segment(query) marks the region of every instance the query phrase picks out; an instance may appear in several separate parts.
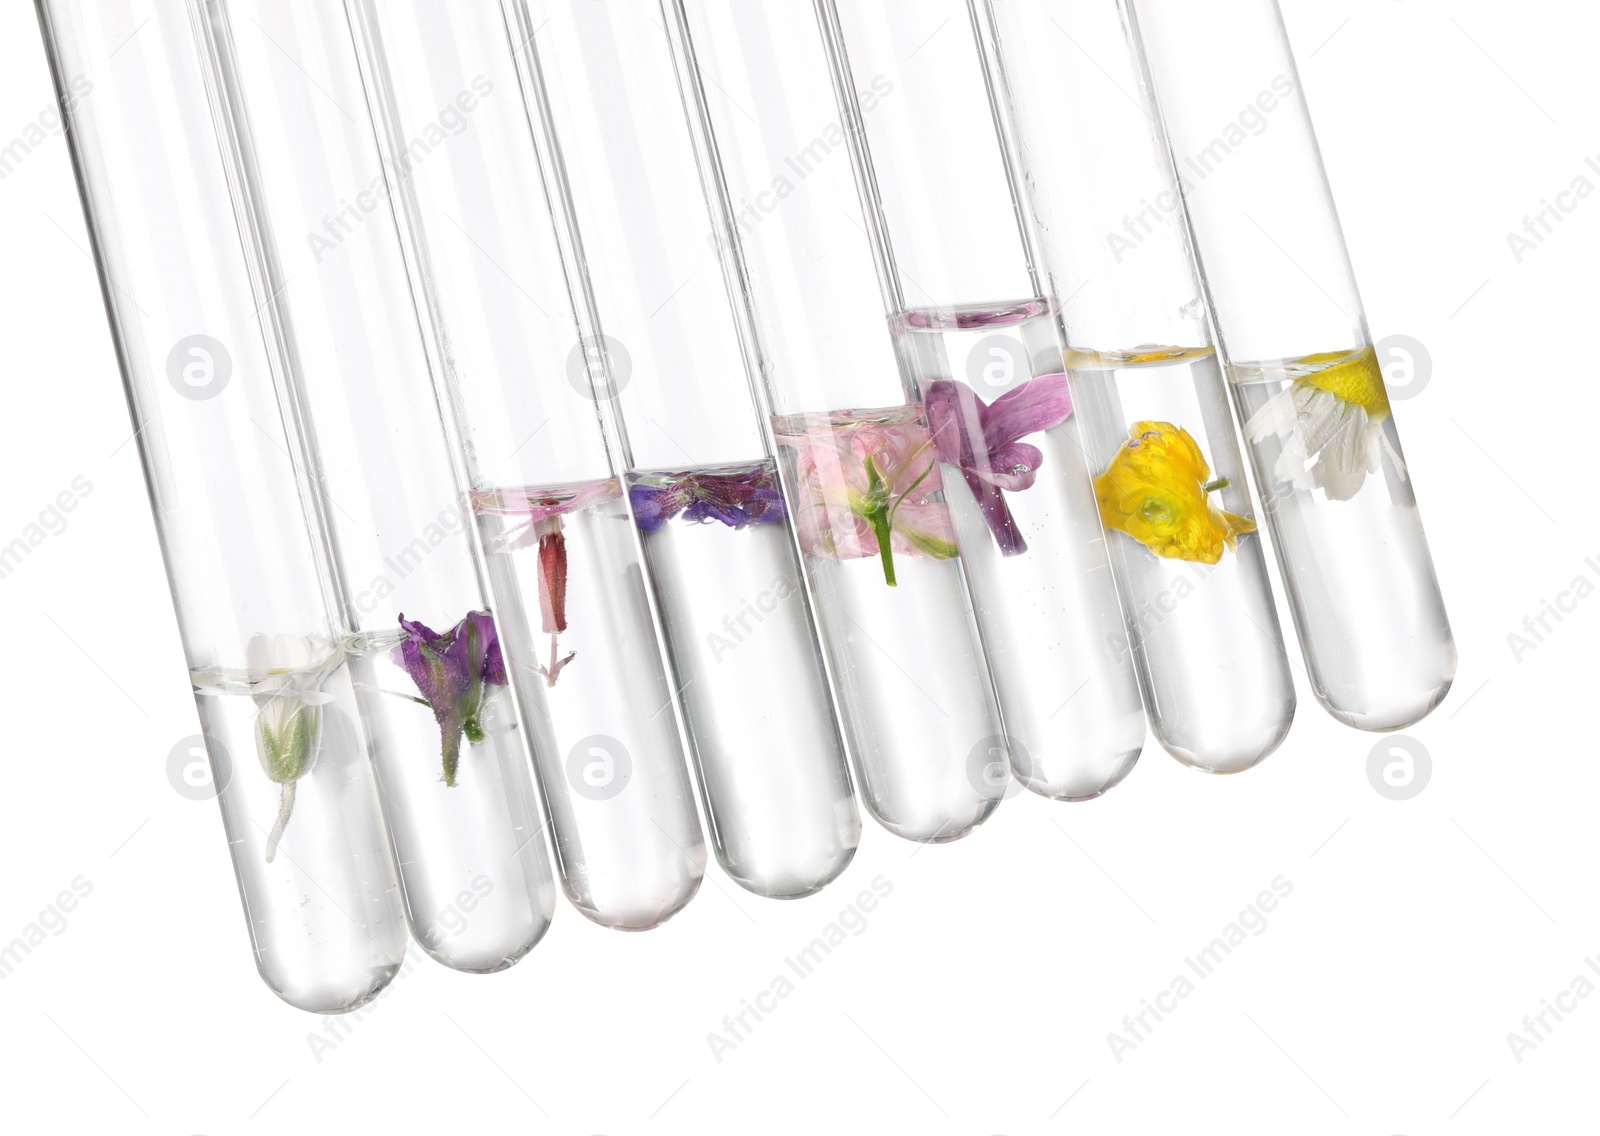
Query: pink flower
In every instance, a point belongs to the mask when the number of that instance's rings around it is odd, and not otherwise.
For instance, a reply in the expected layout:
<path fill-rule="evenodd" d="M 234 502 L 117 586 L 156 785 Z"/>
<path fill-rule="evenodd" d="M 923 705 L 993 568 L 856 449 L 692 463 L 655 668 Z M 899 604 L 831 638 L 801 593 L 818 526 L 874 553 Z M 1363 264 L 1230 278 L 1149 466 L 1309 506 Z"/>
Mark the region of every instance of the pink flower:
<path fill-rule="evenodd" d="M 549 662 L 536 668 L 550 686 L 554 686 L 561 671 L 575 656 L 575 651 L 558 658 L 558 635 L 567 630 L 566 608 L 568 564 L 562 517 L 568 513 L 621 496 L 621 481 L 615 478 L 544 488 L 528 488 L 473 492 L 472 505 L 476 512 L 523 518 L 521 523 L 507 529 L 490 546 L 488 551 L 512 551 L 537 544 L 541 630 L 551 636 Z"/>
<path fill-rule="evenodd" d="M 922 406 L 916 405 L 891 414 L 866 417 L 856 415 L 804 416 L 779 423 L 778 442 L 795 450 L 798 506 L 796 517 L 802 547 L 809 553 L 836 559 L 881 557 L 887 584 L 896 585 L 893 553 L 949 560 L 957 554 L 952 523 L 940 495 L 942 487 L 932 440 L 922 420 Z"/>

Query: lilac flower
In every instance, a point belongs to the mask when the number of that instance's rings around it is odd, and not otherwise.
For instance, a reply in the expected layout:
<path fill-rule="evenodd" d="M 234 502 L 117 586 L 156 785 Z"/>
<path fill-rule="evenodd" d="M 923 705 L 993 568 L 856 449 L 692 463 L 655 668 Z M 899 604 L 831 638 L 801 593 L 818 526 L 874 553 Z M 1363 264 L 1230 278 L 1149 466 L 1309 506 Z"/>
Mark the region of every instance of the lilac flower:
<path fill-rule="evenodd" d="M 402 613 L 398 621 L 406 636 L 393 650 L 392 659 L 408 673 L 434 714 L 441 730 L 443 775 L 447 786 L 455 786 L 462 735 L 471 743 L 483 742 L 485 735 L 480 719 L 490 686 L 505 686 L 507 678 L 493 620 L 486 612 L 472 612 L 446 634 L 440 636 L 418 621 L 407 621 Z"/>
<path fill-rule="evenodd" d="M 1058 425 L 1071 415 L 1071 402 L 1065 374 L 1052 374 L 1031 379 L 987 405 L 967 385 L 955 380 L 937 380 L 927 385 L 925 402 L 939 460 L 960 470 L 1003 555 L 1012 556 L 1024 553 L 1028 547 L 1003 496 L 1004 491 L 1018 492 L 1033 486 L 1043 455 L 1040 449 L 1019 439 Z"/>
<path fill-rule="evenodd" d="M 641 474 L 628 491 L 637 523 L 642 532 L 653 533 L 681 514 L 686 523 L 718 522 L 736 530 L 752 524 L 780 523 L 785 517 L 784 505 L 770 465 L 764 464 L 700 471 Z"/>

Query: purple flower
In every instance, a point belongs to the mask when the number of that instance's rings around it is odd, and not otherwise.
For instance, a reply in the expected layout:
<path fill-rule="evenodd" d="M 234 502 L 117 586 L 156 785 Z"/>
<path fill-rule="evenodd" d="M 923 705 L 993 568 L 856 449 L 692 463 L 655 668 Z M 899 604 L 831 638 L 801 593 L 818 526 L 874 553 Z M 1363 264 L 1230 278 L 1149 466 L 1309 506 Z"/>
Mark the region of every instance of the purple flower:
<path fill-rule="evenodd" d="M 485 739 L 480 717 L 490 686 L 505 686 L 506 673 L 492 616 L 482 612 L 471 612 L 445 635 L 439 635 L 419 622 L 398 618 L 406 637 L 393 650 L 392 659 L 408 673 L 434 714 L 441 730 L 443 775 L 447 786 L 455 786 L 462 734 L 473 744 Z"/>
<path fill-rule="evenodd" d="M 1020 491 L 1032 487 L 1044 454 L 1020 438 L 1059 425 L 1071 415 L 1071 401 L 1065 373 L 1036 377 L 987 404 L 965 384 L 954 380 L 938 380 L 928 384 L 924 401 L 940 462 L 959 468 L 1003 555 L 1012 556 L 1026 551 L 1027 546 L 1002 493 Z"/>
<path fill-rule="evenodd" d="M 738 530 L 751 524 L 779 523 L 785 518 L 784 504 L 770 465 L 764 464 L 699 471 L 640 474 L 628 492 L 639 529 L 652 534 L 678 515 L 690 523 L 717 522 Z"/>

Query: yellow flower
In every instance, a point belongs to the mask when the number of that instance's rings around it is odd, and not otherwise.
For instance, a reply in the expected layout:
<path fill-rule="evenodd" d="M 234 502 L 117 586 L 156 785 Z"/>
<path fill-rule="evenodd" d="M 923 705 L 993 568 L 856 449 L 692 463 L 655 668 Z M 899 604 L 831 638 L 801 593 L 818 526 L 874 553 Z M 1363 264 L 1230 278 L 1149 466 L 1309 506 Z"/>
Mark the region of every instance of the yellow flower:
<path fill-rule="evenodd" d="M 1210 470 L 1198 446 L 1188 431 L 1166 422 L 1140 421 L 1129 428 L 1129 437 L 1094 484 L 1102 521 L 1107 528 L 1123 532 L 1162 557 L 1215 564 L 1220 561 L 1224 546 L 1234 548 L 1237 536 L 1257 529 L 1254 520 L 1221 510 L 1210 502 L 1208 493 L 1227 484 L 1209 482 Z"/>

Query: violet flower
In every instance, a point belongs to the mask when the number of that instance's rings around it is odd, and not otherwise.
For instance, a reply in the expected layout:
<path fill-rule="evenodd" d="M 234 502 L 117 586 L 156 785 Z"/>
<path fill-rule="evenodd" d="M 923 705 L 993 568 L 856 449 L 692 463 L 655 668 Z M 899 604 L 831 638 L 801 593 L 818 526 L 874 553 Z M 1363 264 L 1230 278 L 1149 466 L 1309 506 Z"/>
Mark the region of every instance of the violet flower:
<path fill-rule="evenodd" d="M 432 711 L 441 729 L 443 775 L 446 786 L 455 786 L 462 735 L 471 743 L 483 742 L 485 735 L 480 718 L 490 687 L 506 685 L 506 674 L 492 616 L 482 612 L 471 612 L 446 634 L 438 635 L 420 622 L 398 618 L 406 638 L 393 648 L 392 659 L 408 673 Z"/>
<path fill-rule="evenodd" d="M 628 492 L 638 527 L 645 533 L 656 533 L 670 520 L 680 515 L 688 523 L 718 522 L 736 530 L 752 524 L 781 523 L 786 513 L 771 466 L 762 464 L 686 472 L 639 474 Z"/>
<path fill-rule="evenodd" d="M 1040 449 L 1019 439 L 1060 424 L 1072 414 L 1066 374 L 1051 374 L 1032 379 L 987 404 L 965 384 L 954 380 L 937 380 L 927 385 L 925 403 L 935 444 L 941 462 L 959 469 L 1003 555 L 1012 556 L 1024 553 L 1028 547 L 1003 495 L 1005 491 L 1017 492 L 1032 487 L 1043 459 Z"/>

